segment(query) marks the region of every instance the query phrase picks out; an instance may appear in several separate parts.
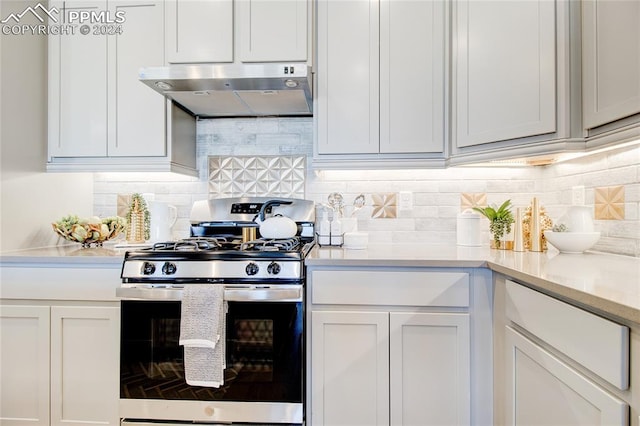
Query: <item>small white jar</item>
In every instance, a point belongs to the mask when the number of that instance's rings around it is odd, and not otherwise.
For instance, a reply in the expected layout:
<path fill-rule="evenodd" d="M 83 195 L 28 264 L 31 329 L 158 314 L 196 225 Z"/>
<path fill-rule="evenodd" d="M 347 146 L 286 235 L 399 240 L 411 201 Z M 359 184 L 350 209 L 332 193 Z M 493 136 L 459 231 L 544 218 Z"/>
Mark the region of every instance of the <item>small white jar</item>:
<path fill-rule="evenodd" d="M 470 209 L 467 209 L 457 215 L 457 245 L 464 246 L 482 246 L 481 229 L 481 216 Z"/>

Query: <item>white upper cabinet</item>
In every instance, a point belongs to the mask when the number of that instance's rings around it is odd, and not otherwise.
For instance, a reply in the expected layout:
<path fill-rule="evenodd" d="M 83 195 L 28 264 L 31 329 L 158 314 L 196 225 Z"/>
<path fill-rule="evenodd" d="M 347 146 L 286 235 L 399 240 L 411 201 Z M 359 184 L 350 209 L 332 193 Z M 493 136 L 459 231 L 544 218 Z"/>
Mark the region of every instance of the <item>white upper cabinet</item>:
<path fill-rule="evenodd" d="M 317 154 L 411 154 L 442 153 L 444 148 L 445 42 L 446 1 L 383 1 L 372 0 L 368 1 L 318 1 L 317 86 Z"/>
<path fill-rule="evenodd" d="M 379 146 L 379 10 L 377 1 L 325 1 L 318 1 L 318 10 L 317 119 L 317 126 L 318 153 L 323 154 L 350 153 L 378 153 Z"/>
<path fill-rule="evenodd" d="M 107 155 L 107 140 L 108 136 L 107 123 L 107 41 L 109 36 L 84 35 L 77 31 L 73 34 L 51 35 L 49 39 L 49 156 L 58 157 L 103 157 Z M 72 1 L 65 1 L 65 9 L 62 8 L 62 2 L 52 2 L 51 7 L 57 7 L 61 14 L 69 12 L 89 12 L 93 10 L 106 10 L 107 5 L 106 1 Z"/>
<path fill-rule="evenodd" d="M 459 0 L 456 4 L 456 25 L 454 49 L 454 82 L 453 86 L 454 120 L 453 130 L 456 147 L 465 147 L 556 132 L 556 25 L 555 2 L 546 0 L 502 1 L 481 1 Z"/>
<path fill-rule="evenodd" d="M 109 62 L 109 100 L 109 128 L 108 149 L 108 156 L 166 156 L 167 147 L 165 141 L 165 103 L 164 98 L 137 80 L 138 71 L 142 66 L 162 65 L 164 58 L 164 50 L 162 45 L 149 34 L 163 34 L 163 7 L 155 1 L 119 1 L 109 3 L 111 11 L 124 13 L 126 17 L 126 27 L 122 34 L 109 40 L 109 57 L 116 59 Z"/>
<path fill-rule="evenodd" d="M 174 109 L 168 108 L 165 99 L 140 82 L 138 78 L 139 68 L 147 66 L 161 66 L 165 64 L 165 48 L 162 42 L 164 33 L 164 2 L 155 0 L 79 1 L 51 2 L 63 14 L 81 10 L 124 17 L 124 21 L 110 24 L 88 23 L 89 34 L 74 33 L 49 36 L 49 123 L 49 159 L 47 171 L 175 171 L 195 175 L 195 139 L 184 137 L 174 139 Z M 195 118 L 190 125 L 195 136 Z"/>
<path fill-rule="evenodd" d="M 625 0 L 582 0 L 583 32 L 583 123 L 586 130 L 640 113 L 640 2 Z"/>
<path fill-rule="evenodd" d="M 167 0 L 165 4 L 166 14 L 166 41 L 167 63 L 233 62 L 233 34 L 234 30 L 233 19 L 233 0 Z"/>
<path fill-rule="evenodd" d="M 442 152 L 444 142 L 444 116 L 445 86 L 444 82 L 445 40 L 445 1 L 421 1 L 381 1 L 380 53 L 380 153 L 409 153 Z"/>
<path fill-rule="evenodd" d="M 239 21 L 240 61 L 245 62 L 261 62 L 290 61 L 305 62 L 307 58 L 307 47 L 308 39 L 307 30 L 308 8 L 307 0 L 283 0 L 279 1 L 251 0 L 236 0 L 236 12 Z"/>
<path fill-rule="evenodd" d="M 307 62 L 308 32 L 309 7 L 308 0 L 166 0 L 166 38 L 167 62 L 171 64 L 188 63 L 274 62 Z"/>

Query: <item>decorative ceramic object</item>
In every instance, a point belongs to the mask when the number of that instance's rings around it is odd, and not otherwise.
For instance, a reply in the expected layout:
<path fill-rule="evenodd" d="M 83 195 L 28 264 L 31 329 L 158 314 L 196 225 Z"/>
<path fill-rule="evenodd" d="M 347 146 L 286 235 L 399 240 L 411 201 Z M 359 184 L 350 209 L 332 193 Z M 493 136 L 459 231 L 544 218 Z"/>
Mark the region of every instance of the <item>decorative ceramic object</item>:
<path fill-rule="evenodd" d="M 131 196 L 131 202 L 129 211 L 127 215 L 127 221 L 126 238 L 127 242 L 133 244 L 142 243 L 150 239 L 150 214 L 146 202 L 141 194 L 136 193 Z"/>
<path fill-rule="evenodd" d="M 524 239 L 522 219 L 522 212 L 520 208 L 516 208 L 516 214 L 514 226 L 514 243 L 513 250 L 519 252 L 524 252 L 525 250 L 524 243 Z"/>
<path fill-rule="evenodd" d="M 457 234 L 457 245 L 462 246 L 482 246 L 481 231 L 481 216 L 475 213 L 471 209 L 467 209 L 457 215 L 457 224 L 456 228 Z"/>
<path fill-rule="evenodd" d="M 555 232 L 547 229 L 544 233 L 547 240 L 562 253 L 581 253 L 591 248 L 596 244 L 600 237 L 600 232 Z"/>
<path fill-rule="evenodd" d="M 594 221 L 592 215 L 591 208 L 588 206 L 570 206 L 565 214 L 558 220 L 558 224 L 562 224 L 566 226 L 567 232 L 578 232 L 587 233 L 594 232 Z"/>
<path fill-rule="evenodd" d="M 540 249 L 543 251 L 547 250 L 547 245 L 546 240 L 544 237 L 544 231 L 553 227 L 553 221 L 547 216 L 545 208 L 541 205 L 539 205 L 538 212 L 539 212 L 538 216 L 539 230 L 541 237 L 541 245 Z M 531 205 L 526 208 L 522 218 L 522 228 L 524 244 L 524 250 L 531 250 L 531 227 L 532 205 Z"/>

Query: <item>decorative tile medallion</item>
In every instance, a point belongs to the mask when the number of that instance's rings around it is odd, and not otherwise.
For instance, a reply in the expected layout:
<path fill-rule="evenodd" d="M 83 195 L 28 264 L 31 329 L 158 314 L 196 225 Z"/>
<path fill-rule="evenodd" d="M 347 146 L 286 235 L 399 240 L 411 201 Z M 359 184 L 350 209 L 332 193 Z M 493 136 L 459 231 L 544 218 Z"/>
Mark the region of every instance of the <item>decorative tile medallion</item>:
<path fill-rule="evenodd" d="M 486 193 L 461 193 L 460 197 L 461 211 L 475 207 L 487 207 L 487 197 Z"/>
<path fill-rule="evenodd" d="M 132 194 L 117 194 L 117 216 L 126 217 L 128 212 L 131 205 L 131 200 Z"/>
<path fill-rule="evenodd" d="M 625 200 L 625 195 L 624 186 L 613 186 L 609 187 L 597 187 L 594 192 L 595 194 L 595 210 L 594 217 L 598 220 L 624 220 L 625 214 L 625 208 L 624 204 Z"/>
<path fill-rule="evenodd" d="M 397 218 L 397 193 L 375 193 L 371 195 L 372 199 L 373 208 L 372 213 L 372 218 Z"/>
<path fill-rule="evenodd" d="M 210 195 L 214 197 L 273 196 L 292 198 L 305 198 L 305 178 L 306 160 L 305 156 L 241 156 L 225 157 L 211 156 L 208 160 L 209 174 L 208 178 Z"/>

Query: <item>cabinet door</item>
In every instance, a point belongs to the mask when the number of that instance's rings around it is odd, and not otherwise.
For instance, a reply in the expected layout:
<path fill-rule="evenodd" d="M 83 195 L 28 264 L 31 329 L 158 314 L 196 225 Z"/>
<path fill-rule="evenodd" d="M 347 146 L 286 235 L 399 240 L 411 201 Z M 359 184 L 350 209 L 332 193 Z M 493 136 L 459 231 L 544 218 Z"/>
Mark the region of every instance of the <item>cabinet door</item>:
<path fill-rule="evenodd" d="M 380 6 L 380 153 L 410 153 L 443 152 L 444 146 L 444 106 L 445 16 L 445 2 L 441 0 L 403 0 L 399 1 L 382 1 Z"/>
<path fill-rule="evenodd" d="M 311 351 L 312 366 L 311 373 L 312 390 L 311 401 L 311 411 L 312 421 L 315 426 L 343 425 L 358 426 L 388 425 L 389 417 L 389 347 L 388 343 L 389 321 L 388 313 L 374 312 L 342 312 L 322 311 L 312 312 Z"/>
<path fill-rule="evenodd" d="M 0 306 L 0 423 L 4 426 L 35 425 L 49 425 L 49 332 L 50 326 L 49 307 L 43 306 Z"/>
<path fill-rule="evenodd" d="M 119 342 L 120 324 L 119 307 L 100 307 L 52 306 L 51 311 L 51 425 L 56 426 L 72 423 L 110 425 L 115 426 L 119 424 L 118 404 L 119 400 Z"/>
<path fill-rule="evenodd" d="M 624 0 L 584 0 L 582 4 L 583 18 L 583 104 L 584 127 L 588 129 L 632 115 L 640 112 L 640 2 Z"/>
<path fill-rule="evenodd" d="M 546 0 L 497 1 L 458 0 L 454 48 L 454 137 L 457 148 L 554 132 L 556 128 L 556 109 L 555 78 L 556 74 L 555 41 L 555 2 Z"/>
<path fill-rule="evenodd" d="M 435 313 L 392 313 L 390 315 L 390 345 L 391 425 L 470 425 L 470 345 L 469 314 Z"/>
<path fill-rule="evenodd" d="M 318 14 L 318 45 L 317 148 L 319 154 L 379 153 L 379 6 L 377 1 L 346 0 L 344 1 L 320 1 L 317 6 Z"/>
<path fill-rule="evenodd" d="M 227 62 L 233 62 L 233 0 L 165 0 L 166 18 L 166 44 L 167 62 L 172 63 Z"/>
<path fill-rule="evenodd" d="M 51 35 L 49 41 L 49 155 L 53 157 L 103 157 L 107 155 L 107 43 L 110 36 L 83 34 L 77 29 L 73 34 Z M 63 2 L 53 1 L 49 6 L 59 8 L 61 14 L 68 18 L 69 12 L 97 12 L 106 11 L 107 1 L 75 0 L 68 0 Z"/>
<path fill-rule="evenodd" d="M 628 407 L 624 402 L 609 394 L 601 388 L 513 329 L 506 326 L 506 373 L 505 377 L 506 391 L 506 414 L 507 424 L 518 425 L 561 425 L 565 426 L 578 425 L 628 425 Z"/>
<path fill-rule="evenodd" d="M 109 36 L 110 77 L 109 106 L 109 123 L 110 127 L 108 149 L 108 156 L 166 156 L 165 129 L 165 107 L 164 98 L 140 82 L 138 78 L 138 72 L 141 67 L 160 66 L 164 65 L 164 44 L 157 40 L 164 40 L 164 5 L 162 1 L 121 0 L 108 3 L 112 14 L 125 12 L 126 21 L 122 24 L 123 32 L 116 36 Z"/>
<path fill-rule="evenodd" d="M 307 61 L 307 0 L 236 0 L 237 19 L 240 36 L 240 61 L 245 62 L 294 61 Z"/>

